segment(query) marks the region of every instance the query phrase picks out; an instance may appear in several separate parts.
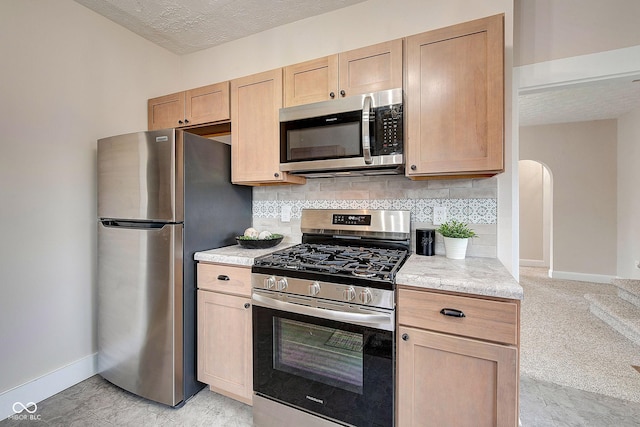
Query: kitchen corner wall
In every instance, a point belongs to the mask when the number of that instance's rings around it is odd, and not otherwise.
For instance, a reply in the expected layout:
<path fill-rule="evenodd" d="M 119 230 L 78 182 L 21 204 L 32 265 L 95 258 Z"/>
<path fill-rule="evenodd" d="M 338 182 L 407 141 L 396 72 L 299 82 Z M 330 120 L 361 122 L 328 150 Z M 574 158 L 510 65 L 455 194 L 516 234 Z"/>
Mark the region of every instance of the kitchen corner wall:
<path fill-rule="evenodd" d="M 388 176 L 324 178 L 308 179 L 306 185 L 270 186 L 253 188 L 253 226 L 259 230 L 267 230 L 285 235 L 286 241 L 299 242 L 301 238 L 300 225 L 300 215 L 303 208 L 378 209 L 411 210 L 412 250 L 415 250 L 415 228 L 438 228 L 432 224 L 433 206 L 446 206 L 448 218 L 468 222 L 479 236 L 470 240 L 467 254 L 471 256 L 488 257 L 496 257 L 497 237 L 497 178 L 476 179 L 412 181 L 402 176 Z M 281 211 L 283 206 L 290 206 L 292 211 L 290 222 L 281 222 Z M 441 235 L 437 235 L 436 246 L 436 254 L 445 254 Z"/>

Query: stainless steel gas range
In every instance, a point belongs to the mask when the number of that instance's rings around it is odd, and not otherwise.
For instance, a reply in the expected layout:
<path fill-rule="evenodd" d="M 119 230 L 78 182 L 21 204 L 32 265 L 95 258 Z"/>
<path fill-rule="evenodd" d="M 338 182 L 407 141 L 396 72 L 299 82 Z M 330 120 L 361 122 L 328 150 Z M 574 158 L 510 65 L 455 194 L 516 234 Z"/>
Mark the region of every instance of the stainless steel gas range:
<path fill-rule="evenodd" d="M 301 219 L 302 243 L 255 259 L 252 267 L 254 367 L 254 423 L 257 427 L 310 426 L 392 426 L 394 422 L 395 348 L 395 275 L 409 255 L 410 241 L 410 213 L 406 211 L 362 210 L 303 210 Z"/>

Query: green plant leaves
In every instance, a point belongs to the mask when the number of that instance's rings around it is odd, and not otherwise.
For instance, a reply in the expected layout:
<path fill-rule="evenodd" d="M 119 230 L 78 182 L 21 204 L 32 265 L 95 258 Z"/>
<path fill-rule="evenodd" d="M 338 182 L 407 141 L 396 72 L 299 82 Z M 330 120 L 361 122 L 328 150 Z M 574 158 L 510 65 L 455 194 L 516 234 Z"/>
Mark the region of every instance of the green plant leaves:
<path fill-rule="evenodd" d="M 458 221 L 454 220 L 450 220 L 438 226 L 440 227 L 436 231 L 443 235 L 444 237 L 459 238 L 469 238 L 476 237 L 476 233 L 465 223 Z"/>

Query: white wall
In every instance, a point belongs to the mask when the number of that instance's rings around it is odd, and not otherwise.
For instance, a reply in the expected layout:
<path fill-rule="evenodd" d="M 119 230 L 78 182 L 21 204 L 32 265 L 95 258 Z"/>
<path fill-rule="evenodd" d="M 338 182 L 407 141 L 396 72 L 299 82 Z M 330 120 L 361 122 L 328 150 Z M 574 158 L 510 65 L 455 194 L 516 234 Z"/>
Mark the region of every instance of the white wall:
<path fill-rule="evenodd" d="M 615 119 L 595 121 L 524 127 L 520 128 L 520 158 L 524 160 L 535 160 L 543 163 L 549 168 L 553 178 L 553 277 L 565 277 L 569 274 L 578 279 L 582 274 L 586 280 L 607 281 L 616 274 L 616 236 L 617 232 L 616 165 L 617 126 Z"/>
<path fill-rule="evenodd" d="M 512 48 L 513 21 L 512 0 L 494 0 L 479 2 L 470 2 L 462 0 L 443 1 L 431 0 L 404 0 L 400 2 L 391 2 L 387 0 L 370 0 L 349 7 L 275 28 L 270 30 L 219 46 L 184 56 L 183 61 L 183 81 L 185 89 L 218 81 L 222 81 L 299 62 L 402 37 L 486 16 L 502 13 L 506 13 L 506 43 L 509 54 Z"/>
<path fill-rule="evenodd" d="M 2 0 L 0 5 L 0 55 L 2 62 L 0 126 L 2 130 L 0 164 L 0 279 L 0 398 L 5 391 L 94 354 L 96 350 L 95 317 L 96 252 L 96 138 L 146 129 L 146 99 L 160 92 L 167 93 L 174 89 L 179 76 L 179 64 L 176 56 L 146 41 L 70 0 Z M 0 420 L 8 409 L 0 407 Z"/>
<path fill-rule="evenodd" d="M 640 15 L 640 2 L 636 0 L 534 0 L 515 0 L 516 29 L 515 39 L 519 49 L 514 61 L 517 66 L 588 54 L 633 46 L 640 44 L 640 27 L 637 20 Z"/>
<path fill-rule="evenodd" d="M 617 257 L 617 273 L 618 277 L 640 279 L 640 269 L 635 265 L 640 259 L 640 198 L 637 193 L 640 182 L 640 109 L 636 109 L 618 119 L 618 174 L 617 178 L 618 204 L 618 219 L 617 230 L 618 234 Z"/>

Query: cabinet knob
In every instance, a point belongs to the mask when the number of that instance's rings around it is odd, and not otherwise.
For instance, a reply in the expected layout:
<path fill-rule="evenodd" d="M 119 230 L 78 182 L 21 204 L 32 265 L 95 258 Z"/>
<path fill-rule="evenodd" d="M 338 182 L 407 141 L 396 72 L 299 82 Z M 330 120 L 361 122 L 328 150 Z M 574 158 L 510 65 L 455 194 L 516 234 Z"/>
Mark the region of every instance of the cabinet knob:
<path fill-rule="evenodd" d="M 184 120 L 185 123 L 189 123 L 189 120 L 187 119 Z"/>
<path fill-rule="evenodd" d="M 340 94 L 343 98 L 346 94 L 347 93 L 343 90 L 342 91 L 341 89 Z"/>
<path fill-rule="evenodd" d="M 329 95 L 331 99 L 334 99 L 335 98 L 335 94 L 332 90 Z"/>
<path fill-rule="evenodd" d="M 417 168 L 417 166 L 415 165 L 411 165 L 410 168 L 411 170 L 415 171 Z"/>
<path fill-rule="evenodd" d="M 274 172 L 274 177 L 277 178 L 281 175 L 280 174 L 276 172 L 275 174 Z"/>
<path fill-rule="evenodd" d="M 246 309 L 250 308 L 251 304 L 249 303 L 245 303 L 244 306 L 245 310 Z"/>
<path fill-rule="evenodd" d="M 404 341 L 408 341 L 409 339 L 409 335 L 405 333 L 403 335 L 402 333 L 402 338 Z"/>
<path fill-rule="evenodd" d="M 178 120 L 178 122 L 181 126 L 183 123 L 183 121 L 182 120 Z"/>

